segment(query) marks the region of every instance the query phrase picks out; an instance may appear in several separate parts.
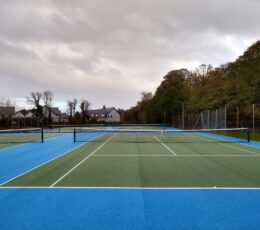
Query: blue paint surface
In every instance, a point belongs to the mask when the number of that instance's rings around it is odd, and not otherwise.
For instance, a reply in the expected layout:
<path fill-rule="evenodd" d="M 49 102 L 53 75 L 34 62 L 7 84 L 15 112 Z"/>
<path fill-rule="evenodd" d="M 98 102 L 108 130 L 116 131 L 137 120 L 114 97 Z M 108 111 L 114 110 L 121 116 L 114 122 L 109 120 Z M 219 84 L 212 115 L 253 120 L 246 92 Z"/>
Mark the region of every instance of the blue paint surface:
<path fill-rule="evenodd" d="M 220 230 L 225 229 L 260 229 L 260 190 L 176 190 L 110 189 L 14 189 L 0 189 L 0 225 L 2 230 L 9 229 L 89 229 L 111 229 L 116 230 L 155 229 L 216 229 Z"/>
<path fill-rule="evenodd" d="M 239 143 L 239 144 L 251 147 L 260 149 L 260 142 L 250 140 L 250 142 L 246 141 L 248 140 L 236 138 L 222 135 L 218 134 L 208 133 L 206 131 L 204 132 L 196 132 L 192 133 L 195 134 L 199 136 L 203 136 L 211 138 L 225 141 L 235 143 Z M 184 132 L 186 130 L 183 130 L 175 128 L 169 128 L 166 130 L 173 130 L 177 131 L 176 134 L 178 134 L 178 130 L 181 131 L 180 134 Z M 189 134 L 189 132 L 186 133 Z"/>
<path fill-rule="evenodd" d="M 65 134 L 65 135 L 53 138 L 46 139 L 44 143 L 39 142 L 23 144 L 8 148 L 0 150 L 0 184 L 5 182 L 29 170 L 42 164 L 71 150 L 83 144 L 84 143 L 73 143 L 73 138 L 72 134 Z"/>

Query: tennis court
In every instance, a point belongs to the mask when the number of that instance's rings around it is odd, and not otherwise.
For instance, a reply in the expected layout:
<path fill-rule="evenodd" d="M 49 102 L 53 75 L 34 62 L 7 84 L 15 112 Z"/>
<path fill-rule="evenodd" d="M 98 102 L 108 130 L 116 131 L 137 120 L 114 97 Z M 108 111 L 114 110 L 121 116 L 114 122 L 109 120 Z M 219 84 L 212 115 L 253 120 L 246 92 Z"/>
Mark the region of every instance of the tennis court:
<path fill-rule="evenodd" d="M 207 131 L 200 132 L 176 131 L 164 131 L 166 135 L 162 135 L 160 130 L 133 130 L 105 129 L 102 128 L 98 129 L 79 129 L 74 141 L 79 142 L 84 142 L 80 147 L 72 151 L 34 169 L 3 184 L 2 186 L 41 187 L 119 187 L 211 187 L 260 187 L 260 150 L 244 145 L 248 141 L 240 139 L 227 137 L 222 135 L 212 134 Z"/>
<path fill-rule="evenodd" d="M 185 229 L 189 228 L 200 229 L 216 229 L 245 228 L 256 229 L 260 226 L 257 220 L 260 213 L 259 203 L 260 199 L 258 188 L 260 188 L 260 149 L 253 147 L 248 140 L 248 129 L 224 130 L 196 130 L 186 131 L 156 128 L 138 129 L 134 127 L 120 128 L 106 128 L 100 127 L 82 128 L 78 127 L 73 129 L 73 133 L 59 132 L 57 136 L 51 136 L 46 132 L 47 139 L 29 144 L 19 145 L 1 150 L 6 163 L 13 147 L 13 153 L 21 151 L 25 147 L 39 151 L 33 159 L 37 161 L 39 157 L 44 157 L 40 152 L 44 148 L 50 152 L 62 144 L 67 144 L 69 148 L 52 157 L 24 169 L 2 181 L 0 192 L 3 197 L 0 207 L 9 207 L 8 212 L 2 215 L 14 216 L 22 224 L 26 216 L 43 206 L 54 208 L 51 212 L 61 218 L 57 211 L 63 213 L 70 208 L 75 211 L 74 215 L 74 221 L 85 217 L 93 229 L 150 229 L 153 225 L 157 229 L 172 229 L 172 225 Z M 25 214 L 18 214 L 14 204 L 25 206 L 25 201 L 30 204 Z M 63 227 L 56 223 L 53 228 L 60 228 L 69 229 L 71 217 L 66 213 L 67 220 L 62 220 L 68 225 Z M 42 215 L 53 217 L 42 210 L 32 220 L 34 225 L 39 227 L 35 221 Z M 82 205 L 77 204 L 78 210 L 69 199 L 82 202 Z M 209 214 L 208 221 L 202 222 L 197 220 Z M 96 211 L 87 217 L 80 210 L 90 213 L 92 208 Z M 50 202 L 58 201 L 60 205 L 54 207 Z M 50 222 L 42 223 L 42 227 L 49 227 Z M 237 207 L 236 212 L 232 213 L 232 204 Z M 34 201 L 36 190 L 40 198 Z M 230 223 L 226 215 L 235 220 Z M 74 226 L 83 227 L 81 221 Z M 148 208 L 143 208 L 145 198 Z M 118 216 L 117 221 L 112 220 L 114 215 Z M 7 230 L 13 223 L 8 221 Z M 12 197 L 11 202 L 3 198 Z M 101 220 L 99 228 L 95 225 Z M 160 213 L 154 210 L 159 207 Z"/>

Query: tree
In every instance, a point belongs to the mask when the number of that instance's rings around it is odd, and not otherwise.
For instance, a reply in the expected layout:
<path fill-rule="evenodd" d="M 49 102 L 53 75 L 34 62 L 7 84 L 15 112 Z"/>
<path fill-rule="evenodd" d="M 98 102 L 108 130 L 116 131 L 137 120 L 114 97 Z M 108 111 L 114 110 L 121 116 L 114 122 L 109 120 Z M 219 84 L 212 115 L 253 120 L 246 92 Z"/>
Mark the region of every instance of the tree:
<path fill-rule="evenodd" d="M 72 121 L 73 117 L 73 101 L 67 100 L 67 111 L 68 111 L 70 123 Z"/>
<path fill-rule="evenodd" d="M 13 107 L 11 106 L 15 107 L 16 105 L 17 104 L 9 99 L 1 98 L 0 101 L 0 106 L 5 107 Z"/>
<path fill-rule="evenodd" d="M 49 90 L 47 90 L 43 92 L 43 97 L 44 105 L 46 108 L 48 112 L 48 117 L 50 121 L 51 119 L 51 110 L 53 98 L 54 94 Z"/>
<path fill-rule="evenodd" d="M 40 104 L 42 96 L 42 93 L 38 92 L 31 92 L 30 96 L 28 97 L 27 98 L 27 102 L 35 107 L 36 111 L 36 115 L 38 118 L 42 117 L 42 105 Z"/>
<path fill-rule="evenodd" d="M 77 99 L 73 99 L 72 102 L 72 106 L 73 116 L 75 116 L 77 106 L 78 102 L 78 100 Z"/>
<path fill-rule="evenodd" d="M 82 99 L 80 105 L 82 120 L 83 125 L 85 123 L 87 118 L 88 112 L 90 106 L 90 102 L 84 99 Z"/>
<path fill-rule="evenodd" d="M 141 95 L 141 102 L 145 102 L 151 100 L 153 96 L 152 92 L 142 92 Z"/>
<path fill-rule="evenodd" d="M 182 109 L 182 103 L 184 102 L 185 98 L 184 92 L 186 79 L 186 71 L 180 70 L 176 70 L 168 73 L 164 78 L 164 79 L 160 85 L 157 89 L 154 96 L 153 101 L 155 107 L 154 111 L 157 118 L 157 122 L 163 123 L 164 119 L 165 114 L 167 117 L 167 122 L 168 122 L 172 121 L 170 119 L 173 114 L 177 114 L 181 113 Z"/>

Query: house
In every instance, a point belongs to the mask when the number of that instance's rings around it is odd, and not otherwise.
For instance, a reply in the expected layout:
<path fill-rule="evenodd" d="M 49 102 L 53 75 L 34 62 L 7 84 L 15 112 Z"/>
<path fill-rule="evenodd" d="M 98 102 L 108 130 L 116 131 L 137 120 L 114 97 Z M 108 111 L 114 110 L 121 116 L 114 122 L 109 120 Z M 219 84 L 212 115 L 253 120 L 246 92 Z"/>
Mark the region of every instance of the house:
<path fill-rule="evenodd" d="M 15 113 L 15 117 L 18 118 L 31 118 L 35 117 L 35 111 L 34 109 L 30 110 L 26 110 L 24 109 L 22 110 L 21 110 Z"/>
<path fill-rule="evenodd" d="M 28 111 L 24 109 L 22 110 L 21 110 L 15 113 L 15 117 L 18 118 L 24 118 L 26 116 L 27 112 Z"/>
<path fill-rule="evenodd" d="M 58 107 L 51 107 L 51 118 L 53 122 L 63 122 L 62 119 L 65 119 L 65 115 L 63 114 L 62 113 L 59 109 Z M 48 118 L 49 116 L 49 111 L 48 107 L 44 106 L 43 107 L 43 113 L 44 117 Z"/>
<path fill-rule="evenodd" d="M 66 113 L 62 113 L 61 115 L 60 122 L 64 123 L 68 123 L 69 121 L 69 117 Z"/>
<path fill-rule="evenodd" d="M 36 111 L 34 110 L 28 110 L 26 115 L 24 116 L 27 118 L 31 118 L 36 117 Z"/>
<path fill-rule="evenodd" d="M 91 119 L 94 119 L 98 121 L 99 122 L 119 122 L 121 121 L 121 117 L 118 111 L 113 107 L 107 108 L 104 105 L 102 109 L 93 110 L 89 110 L 88 112 L 88 116 L 89 115 Z"/>
<path fill-rule="evenodd" d="M 0 119 L 3 118 L 12 118 L 15 114 L 15 107 L 10 106 L 6 106 L 4 107 L 0 107 Z"/>

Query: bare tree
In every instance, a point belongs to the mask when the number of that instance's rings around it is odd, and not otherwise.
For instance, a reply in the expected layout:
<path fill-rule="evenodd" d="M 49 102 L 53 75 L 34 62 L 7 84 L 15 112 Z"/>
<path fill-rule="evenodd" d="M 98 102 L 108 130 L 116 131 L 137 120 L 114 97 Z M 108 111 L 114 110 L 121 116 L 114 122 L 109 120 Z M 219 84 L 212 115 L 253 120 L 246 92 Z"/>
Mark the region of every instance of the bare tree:
<path fill-rule="evenodd" d="M 87 118 L 87 114 L 90 106 L 90 102 L 84 99 L 82 99 L 80 105 L 82 120 L 82 121 L 84 124 Z"/>
<path fill-rule="evenodd" d="M 73 101 L 67 100 L 67 109 L 70 119 L 72 119 L 73 115 Z"/>
<path fill-rule="evenodd" d="M 42 93 L 38 92 L 31 92 L 30 96 L 28 97 L 27 98 L 27 102 L 35 107 L 36 111 L 36 116 L 38 117 L 42 117 L 42 105 L 39 103 L 41 103 Z"/>
<path fill-rule="evenodd" d="M 54 93 L 49 90 L 47 90 L 43 92 L 43 96 L 44 106 L 46 107 L 46 111 L 48 111 L 48 116 L 50 120 L 51 118 L 51 110 Z"/>
<path fill-rule="evenodd" d="M 198 76 L 206 77 L 212 70 L 213 72 L 213 66 L 211 65 L 202 64 L 195 70 L 197 71 L 195 71 Z"/>
<path fill-rule="evenodd" d="M 73 99 L 72 101 L 73 107 L 73 116 L 75 116 L 77 105 L 78 104 L 78 100 L 77 99 Z"/>
<path fill-rule="evenodd" d="M 5 107 L 15 107 L 16 105 L 17 104 L 9 99 L 1 98 L 0 101 L 0 106 Z"/>

